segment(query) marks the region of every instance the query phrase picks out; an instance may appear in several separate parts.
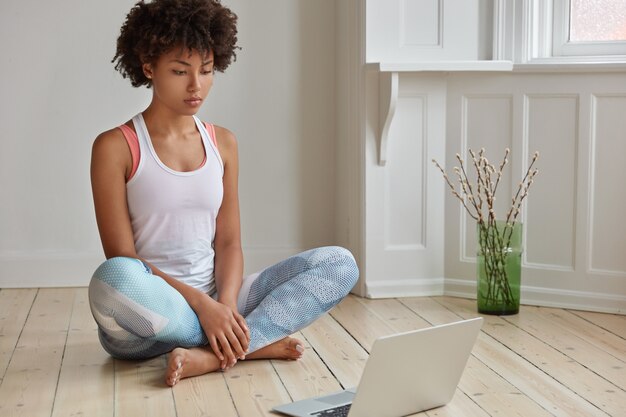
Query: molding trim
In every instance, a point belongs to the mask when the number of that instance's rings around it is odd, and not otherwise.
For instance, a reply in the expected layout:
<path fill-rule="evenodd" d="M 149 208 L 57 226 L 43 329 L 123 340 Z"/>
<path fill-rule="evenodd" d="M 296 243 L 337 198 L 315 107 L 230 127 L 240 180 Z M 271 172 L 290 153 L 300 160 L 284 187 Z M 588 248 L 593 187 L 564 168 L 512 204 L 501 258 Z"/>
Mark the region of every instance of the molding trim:
<path fill-rule="evenodd" d="M 511 46 L 513 38 L 513 26 L 510 22 L 513 14 L 507 8 L 507 0 L 494 0 L 494 5 L 493 46 L 492 55 L 494 60 L 512 60 L 512 48 Z"/>
<path fill-rule="evenodd" d="M 564 308 L 618 314 L 626 314 L 626 297 L 612 294 L 598 293 L 557 289 L 542 287 L 526 286 L 522 285 L 521 292 L 521 304 L 547 307 Z M 444 295 L 458 297 L 476 299 L 476 284 L 474 280 L 446 279 Z"/>
<path fill-rule="evenodd" d="M 381 127 L 379 142 L 379 158 L 378 162 L 380 166 L 385 166 L 387 158 L 387 146 L 390 127 L 394 118 L 398 99 L 398 88 L 399 78 L 397 72 L 381 72 L 379 75 L 379 123 Z"/>
<path fill-rule="evenodd" d="M 421 279 L 418 278 L 414 279 L 407 279 L 365 282 L 366 289 L 365 294 L 365 298 L 392 298 L 401 297 L 424 296 L 432 296 L 443 295 L 444 285 L 444 278 L 435 278 Z"/>
<path fill-rule="evenodd" d="M 100 254 L 82 254 L 82 256 L 66 256 L 56 255 L 24 257 L 3 257 L 0 261 L 1 274 L 0 281 L 0 288 L 75 287 L 83 287 L 88 285 L 92 273 L 105 258 Z M 474 280 L 436 278 L 395 280 L 366 282 L 364 295 L 355 287 L 355 292 L 368 298 L 387 298 L 425 296 L 452 296 L 476 299 L 476 285 Z M 620 295 L 556 289 L 543 287 L 522 286 L 522 304 L 539 306 L 564 308 L 622 314 L 626 314 L 626 297 Z M 268 266 L 291 255 L 301 252 L 303 248 L 276 248 L 272 249 L 248 248 L 245 252 L 248 263 Z"/>

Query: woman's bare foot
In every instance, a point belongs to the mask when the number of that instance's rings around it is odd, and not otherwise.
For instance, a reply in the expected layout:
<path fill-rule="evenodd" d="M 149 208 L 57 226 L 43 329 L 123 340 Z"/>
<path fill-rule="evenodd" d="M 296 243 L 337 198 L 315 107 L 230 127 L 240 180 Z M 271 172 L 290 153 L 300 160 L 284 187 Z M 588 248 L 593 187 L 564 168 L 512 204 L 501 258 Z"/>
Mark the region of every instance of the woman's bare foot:
<path fill-rule="evenodd" d="M 177 348 L 170 352 L 166 371 L 165 380 L 168 385 L 173 387 L 177 382 L 184 378 L 201 375 L 220 369 L 220 361 L 216 356 L 209 348 L 198 347 L 188 349 L 182 348 Z"/>
<path fill-rule="evenodd" d="M 166 384 L 172 387 L 182 379 L 205 374 L 221 369 L 228 369 L 234 365 L 222 364 L 215 354 L 207 347 L 196 347 L 191 349 L 180 348 L 176 348 L 169 354 L 165 378 Z M 287 337 L 247 355 L 245 359 L 279 359 L 296 360 L 301 358 L 304 351 L 304 344 L 298 339 Z"/>
<path fill-rule="evenodd" d="M 296 360 L 302 357 L 304 350 L 304 345 L 300 340 L 289 337 L 285 338 L 273 343 L 250 354 L 246 355 L 246 359 L 281 359 Z"/>

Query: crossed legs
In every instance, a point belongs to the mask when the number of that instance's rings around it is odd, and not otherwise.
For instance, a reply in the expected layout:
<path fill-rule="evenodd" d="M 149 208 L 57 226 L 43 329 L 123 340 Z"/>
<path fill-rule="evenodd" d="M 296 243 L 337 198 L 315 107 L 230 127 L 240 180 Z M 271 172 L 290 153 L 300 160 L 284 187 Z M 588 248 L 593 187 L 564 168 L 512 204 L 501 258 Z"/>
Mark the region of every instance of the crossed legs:
<path fill-rule="evenodd" d="M 142 359 L 170 352 L 165 382 L 173 386 L 179 379 L 220 369 L 220 362 L 207 345 L 207 340 L 194 312 L 178 292 L 154 275 L 139 260 L 127 258 L 111 258 L 97 269 L 91 281 L 89 292 L 91 309 L 98 325 L 101 344 L 114 357 L 124 359 Z M 307 251 L 289 258 L 245 280 L 238 302 L 240 313 L 245 317 L 251 336 L 248 359 L 273 358 L 296 359 L 302 355 L 302 343 L 288 336 L 303 328 L 329 310 L 348 294 L 358 279 L 358 270 L 353 257 L 347 250 L 339 247 L 324 247 Z"/>

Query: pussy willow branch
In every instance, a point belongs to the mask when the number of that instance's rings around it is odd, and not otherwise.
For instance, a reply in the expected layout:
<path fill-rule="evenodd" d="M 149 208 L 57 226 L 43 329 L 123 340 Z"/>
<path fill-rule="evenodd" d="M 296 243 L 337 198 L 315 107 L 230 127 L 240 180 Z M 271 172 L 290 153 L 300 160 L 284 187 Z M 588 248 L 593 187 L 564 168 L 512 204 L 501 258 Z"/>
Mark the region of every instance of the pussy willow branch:
<path fill-rule="evenodd" d="M 467 212 L 470 216 L 476 220 L 478 220 L 478 216 L 473 214 L 470 209 L 467 205 L 464 198 L 462 198 L 456 190 L 454 186 L 449 179 L 449 178 L 445 171 L 438 163 L 434 158 L 432 161 L 438 168 L 442 173 L 445 180 L 451 190 L 453 195 L 459 199 L 464 206 Z"/>
<path fill-rule="evenodd" d="M 483 216 L 479 208 L 477 203 L 476 198 L 480 199 L 480 194 L 474 196 L 474 192 L 469 179 L 461 156 L 457 152 L 456 157 L 459 162 L 461 169 L 461 171 L 465 181 L 462 183 L 462 187 L 465 192 L 465 194 L 468 198 L 476 210 L 479 219 Z M 469 194 L 465 189 L 465 183 L 469 191 Z"/>
<path fill-rule="evenodd" d="M 469 150 L 477 177 L 475 190 L 468 176 L 464 162 L 459 153 L 456 157 L 460 167 L 454 167 L 454 171 L 457 175 L 460 186 L 458 192 L 445 171 L 435 159 L 431 160 L 442 173 L 446 182 L 451 190 L 454 196 L 460 200 L 469 215 L 480 223 L 484 224 L 483 210 L 487 209 L 487 224 L 491 226 L 495 225 L 496 217 L 495 208 L 496 192 L 505 167 L 508 163 L 509 149 L 505 150 L 504 156 L 497 170 L 494 165 L 490 164 L 484 154 L 485 150 L 482 147 L 477 156 L 473 149 Z M 516 194 L 511 200 L 511 205 L 506 217 L 506 225 L 512 225 L 516 222 L 522 203 L 527 196 L 534 179 L 539 171 L 533 167 L 540 154 L 536 151 L 522 180 L 519 184 Z M 495 181 L 491 178 L 495 175 Z"/>
<path fill-rule="evenodd" d="M 518 189 L 515 195 L 512 199 L 511 209 L 508 211 L 506 219 L 508 224 L 511 220 L 515 222 L 519 213 L 522 202 L 527 197 L 529 189 L 533 182 L 534 178 L 538 173 L 538 169 L 532 169 L 539 156 L 539 152 L 535 152 L 532 159 L 530 164 L 522 180 L 519 184 Z"/>
<path fill-rule="evenodd" d="M 499 167 L 497 179 L 493 190 L 493 194 L 495 195 L 498 185 L 502 176 L 503 170 L 507 163 L 508 163 L 508 159 L 507 159 L 509 152 L 510 154 L 510 149 L 506 147 L 504 157 Z"/>

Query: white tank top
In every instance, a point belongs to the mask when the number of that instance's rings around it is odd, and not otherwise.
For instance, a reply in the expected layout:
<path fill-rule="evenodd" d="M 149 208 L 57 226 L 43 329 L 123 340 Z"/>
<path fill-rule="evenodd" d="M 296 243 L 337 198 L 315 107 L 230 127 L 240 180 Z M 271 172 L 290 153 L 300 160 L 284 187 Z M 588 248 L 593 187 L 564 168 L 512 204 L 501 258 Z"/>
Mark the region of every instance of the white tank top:
<path fill-rule="evenodd" d="M 196 170 L 188 172 L 178 172 L 167 167 L 159 158 L 154 148 L 142 115 L 139 114 L 132 119 L 140 146 L 140 158 L 137 171 L 127 184 L 127 198 L 136 251 L 143 258 L 168 275 L 205 293 L 212 294 L 216 291 L 214 276 L 214 241 L 217 216 L 223 199 L 223 163 L 218 151 L 204 125 L 194 116 L 197 128 L 201 135 L 206 157 L 204 165 Z"/>

